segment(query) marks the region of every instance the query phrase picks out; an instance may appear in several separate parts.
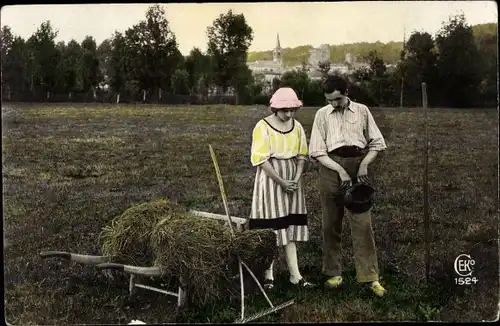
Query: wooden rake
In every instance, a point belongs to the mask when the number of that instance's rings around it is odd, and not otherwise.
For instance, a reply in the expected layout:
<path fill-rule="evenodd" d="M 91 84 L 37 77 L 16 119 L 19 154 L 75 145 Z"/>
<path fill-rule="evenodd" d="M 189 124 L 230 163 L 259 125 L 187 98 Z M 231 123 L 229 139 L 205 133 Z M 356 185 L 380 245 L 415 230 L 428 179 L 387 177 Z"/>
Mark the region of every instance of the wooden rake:
<path fill-rule="evenodd" d="M 273 312 L 277 311 L 294 304 L 294 300 L 288 301 L 276 306 L 273 305 L 262 286 L 254 274 L 238 254 L 239 276 L 240 276 L 241 298 L 241 318 L 235 321 L 235 323 L 245 323 L 260 318 Z M 260 290 L 270 306 L 271 307 L 245 318 L 244 311 L 245 307 L 244 302 L 243 266 L 246 269 L 258 286 Z M 229 213 L 226 194 L 224 188 L 223 182 L 219 167 L 214 150 L 211 145 L 208 145 L 214 166 L 219 186 L 225 210 L 229 223 L 231 234 L 234 238 L 234 232 L 232 224 L 232 219 Z"/>

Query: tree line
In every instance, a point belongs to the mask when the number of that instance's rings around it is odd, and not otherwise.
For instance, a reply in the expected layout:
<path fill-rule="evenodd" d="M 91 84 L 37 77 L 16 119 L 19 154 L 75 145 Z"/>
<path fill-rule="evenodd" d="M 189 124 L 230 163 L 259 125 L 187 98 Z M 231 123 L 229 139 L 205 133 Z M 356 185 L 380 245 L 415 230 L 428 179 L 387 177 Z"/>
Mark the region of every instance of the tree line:
<path fill-rule="evenodd" d="M 147 9 L 144 19 L 123 32 L 116 32 L 98 45 L 92 36 L 88 36 L 80 43 L 74 40 L 67 43 L 55 41 L 58 33 L 49 21 L 44 22 L 27 40 L 13 34 L 9 26 L 3 26 L 1 32 L 2 94 L 3 100 L 18 101 L 104 102 L 125 103 L 129 102 L 184 104 L 228 103 L 233 104 L 267 104 L 272 91 L 283 86 L 292 86 L 307 105 L 325 105 L 320 80 L 311 80 L 305 64 L 299 69 L 285 73 L 268 85 L 260 76 L 253 76 L 247 65 L 253 33 L 243 14 L 235 14 L 231 10 L 217 17 L 207 29 L 208 42 L 205 54 L 195 46 L 186 57 L 180 53 L 175 35 L 169 25 L 162 7 L 155 5 Z M 474 33 L 461 14 L 450 18 L 434 38 L 429 33 L 414 32 L 403 46 L 395 69 L 387 70 L 384 54 L 375 48 L 366 52 L 362 59 L 369 63 L 369 68 L 358 69 L 346 76 L 350 83 L 349 93 L 352 98 L 370 105 L 402 106 L 415 106 L 421 103 L 420 83 L 424 80 L 427 84 L 429 106 L 473 107 L 497 106 L 497 94 L 496 23 L 494 29 L 485 26 L 480 33 Z M 329 62 L 319 64 L 323 79 L 328 74 Z"/>
<path fill-rule="evenodd" d="M 400 59 L 400 53 L 404 45 L 402 34 L 402 41 L 397 42 L 393 41 L 385 43 L 379 41 L 375 42 L 363 42 L 335 45 L 329 45 L 330 59 L 331 63 L 340 63 L 344 62 L 346 53 L 350 53 L 353 57 L 364 58 L 372 51 L 376 51 L 384 60 L 385 64 L 397 64 Z M 313 47 L 312 45 L 301 45 L 293 48 L 288 47 L 282 48 L 283 56 L 283 64 L 287 67 L 291 67 L 299 65 L 303 62 L 308 60 L 309 52 Z M 497 28 L 497 24 L 493 23 L 472 25 L 473 35 L 478 38 L 482 38 L 487 34 L 496 35 Z M 248 62 L 257 61 L 272 60 L 273 56 L 273 50 L 265 51 L 251 51 L 248 55 Z"/>
<path fill-rule="evenodd" d="M 228 89 L 234 89 L 237 96 L 246 94 L 251 83 L 251 73 L 246 64 L 246 56 L 253 37 L 253 30 L 247 25 L 244 15 L 236 15 L 231 11 L 219 16 L 207 30 L 209 39 L 207 52 L 203 53 L 197 48 L 193 48 L 188 56 L 184 57 L 179 50 L 175 34 L 171 30 L 163 8 L 157 4 L 147 9 L 145 19 L 122 32 L 116 32 L 110 37 L 98 45 L 92 36 L 88 36 L 80 43 L 74 40 L 67 43 L 55 41 L 58 33 L 49 21 L 43 22 L 34 34 L 26 40 L 13 34 L 9 26 L 3 26 L 1 34 L 2 76 L 2 94 L 4 100 L 19 101 L 70 101 L 145 102 L 179 103 L 207 101 L 210 93 L 225 94 Z"/>
<path fill-rule="evenodd" d="M 473 27 L 468 25 L 464 16 L 460 14 L 449 18 L 448 22 L 443 22 L 442 27 L 435 37 L 425 32 L 413 32 L 402 48 L 399 59 L 394 69 L 388 69 L 385 58 L 376 50 L 371 50 L 361 59 L 368 63 L 369 67 L 357 69 L 345 76 L 350 82 L 349 97 L 372 106 L 409 107 L 422 105 L 422 96 L 421 85 L 424 81 L 427 85 L 428 106 L 465 108 L 478 107 L 497 107 L 497 74 L 498 70 L 497 53 L 497 24 L 486 24 Z M 297 71 L 285 73 L 280 80 L 273 80 L 273 89 L 285 85 L 293 87 L 308 105 L 324 105 L 324 99 L 321 90 L 321 80 L 309 80 L 305 65 Z M 321 62 L 318 67 L 325 78 L 330 67 L 329 62 Z"/>

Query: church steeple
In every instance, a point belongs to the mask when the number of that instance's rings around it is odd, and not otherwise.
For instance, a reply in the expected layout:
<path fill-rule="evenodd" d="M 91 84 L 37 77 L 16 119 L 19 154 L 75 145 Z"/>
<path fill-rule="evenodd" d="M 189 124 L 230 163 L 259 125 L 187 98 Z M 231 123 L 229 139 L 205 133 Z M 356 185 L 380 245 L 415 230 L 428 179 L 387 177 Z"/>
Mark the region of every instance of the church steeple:
<path fill-rule="evenodd" d="M 277 63 L 279 63 L 280 67 L 282 64 L 282 50 L 280 45 L 279 34 L 277 34 L 277 40 L 276 47 L 273 52 L 273 61 Z"/>

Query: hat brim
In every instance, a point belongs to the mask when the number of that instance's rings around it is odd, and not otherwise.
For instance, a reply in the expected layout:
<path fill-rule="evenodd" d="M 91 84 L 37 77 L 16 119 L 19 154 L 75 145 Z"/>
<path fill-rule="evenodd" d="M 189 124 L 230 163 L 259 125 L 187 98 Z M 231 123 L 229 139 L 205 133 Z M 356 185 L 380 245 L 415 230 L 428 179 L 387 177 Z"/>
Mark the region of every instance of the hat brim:
<path fill-rule="evenodd" d="M 270 103 L 270 107 L 277 109 L 294 108 L 298 108 L 303 106 L 303 105 L 302 101 L 298 100 L 293 100 L 295 101 L 286 101 L 272 102 Z"/>

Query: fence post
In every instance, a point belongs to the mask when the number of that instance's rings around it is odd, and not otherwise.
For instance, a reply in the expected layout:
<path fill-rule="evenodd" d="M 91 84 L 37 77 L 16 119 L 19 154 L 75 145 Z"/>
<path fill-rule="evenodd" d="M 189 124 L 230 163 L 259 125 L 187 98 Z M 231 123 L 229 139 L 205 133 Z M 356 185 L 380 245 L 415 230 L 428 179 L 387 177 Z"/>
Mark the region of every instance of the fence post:
<path fill-rule="evenodd" d="M 428 130 L 428 116 L 427 99 L 426 84 L 424 81 L 422 84 L 422 101 L 424 112 L 425 139 L 424 162 L 424 179 L 423 183 L 424 201 L 424 230 L 425 252 L 425 259 L 426 281 L 429 282 L 430 272 L 430 244 L 429 215 L 429 209 L 428 186 L 428 153 L 429 149 Z"/>

